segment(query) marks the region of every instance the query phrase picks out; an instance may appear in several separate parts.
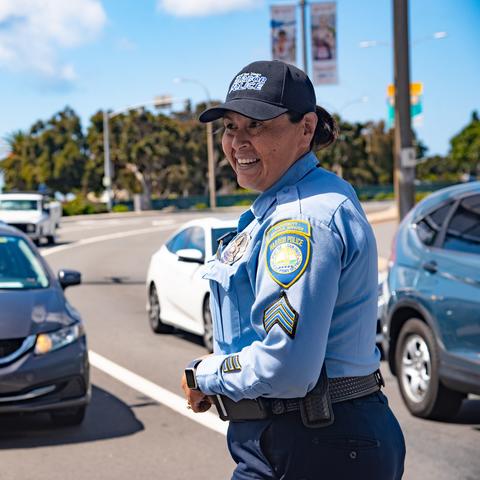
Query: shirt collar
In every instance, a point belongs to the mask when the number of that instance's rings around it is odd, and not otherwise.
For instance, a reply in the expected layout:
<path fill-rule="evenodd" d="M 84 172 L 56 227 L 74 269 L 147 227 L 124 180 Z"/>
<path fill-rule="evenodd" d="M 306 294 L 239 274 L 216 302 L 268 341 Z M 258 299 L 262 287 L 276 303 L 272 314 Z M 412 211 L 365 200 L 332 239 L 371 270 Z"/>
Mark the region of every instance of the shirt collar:
<path fill-rule="evenodd" d="M 301 157 L 289 167 L 289 169 L 283 174 L 281 178 L 268 189 L 261 193 L 252 204 L 251 209 L 257 219 L 261 219 L 268 209 L 273 203 L 275 201 L 277 192 L 283 187 L 295 184 L 318 165 L 318 160 L 312 152 L 309 152 Z"/>

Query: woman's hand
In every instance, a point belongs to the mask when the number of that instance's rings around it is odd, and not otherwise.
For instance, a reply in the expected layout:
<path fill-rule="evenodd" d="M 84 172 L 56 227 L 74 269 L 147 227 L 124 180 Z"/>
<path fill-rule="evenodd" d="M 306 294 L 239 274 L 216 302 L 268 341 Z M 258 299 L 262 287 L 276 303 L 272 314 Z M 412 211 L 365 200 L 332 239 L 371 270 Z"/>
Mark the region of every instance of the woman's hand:
<path fill-rule="evenodd" d="M 200 413 L 205 412 L 211 408 L 212 403 L 209 397 L 199 390 L 193 390 L 188 387 L 187 384 L 185 373 L 183 373 L 181 382 L 181 386 L 184 392 L 187 402 L 187 408 L 191 409 L 194 413 Z M 206 355 L 200 358 L 205 358 L 210 355 Z"/>

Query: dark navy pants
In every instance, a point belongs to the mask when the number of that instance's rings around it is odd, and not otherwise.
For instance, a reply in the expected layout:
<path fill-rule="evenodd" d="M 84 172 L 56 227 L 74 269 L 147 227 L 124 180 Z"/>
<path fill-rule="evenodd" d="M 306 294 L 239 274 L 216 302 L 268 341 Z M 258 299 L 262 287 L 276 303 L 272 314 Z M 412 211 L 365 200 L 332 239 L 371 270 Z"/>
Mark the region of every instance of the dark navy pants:
<path fill-rule="evenodd" d="M 268 479 L 285 480 L 394 480 L 401 479 L 404 470 L 405 446 L 403 435 L 400 427 L 389 407 L 385 396 L 379 392 L 361 398 L 334 404 L 333 408 L 335 417 L 334 423 L 327 427 L 314 429 L 305 427 L 302 423 L 299 412 L 293 412 L 260 421 L 231 422 L 228 431 L 228 444 L 230 452 L 237 466 L 233 474 L 232 480 Z"/>

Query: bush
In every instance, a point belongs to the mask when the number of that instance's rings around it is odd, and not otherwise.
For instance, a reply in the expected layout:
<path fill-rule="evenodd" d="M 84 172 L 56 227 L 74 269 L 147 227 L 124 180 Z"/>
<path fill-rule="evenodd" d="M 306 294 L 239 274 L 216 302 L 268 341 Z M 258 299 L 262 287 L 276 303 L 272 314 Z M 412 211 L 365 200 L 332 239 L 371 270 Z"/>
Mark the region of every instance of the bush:
<path fill-rule="evenodd" d="M 123 213 L 121 212 L 126 212 L 130 211 L 129 207 L 127 205 L 123 204 L 117 204 L 112 207 L 112 212 Z"/>
<path fill-rule="evenodd" d="M 84 197 L 78 196 L 73 200 L 62 204 L 63 216 L 80 215 L 102 213 L 108 212 L 107 211 L 106 205 L 102 203 L 94 203 L 87 201 Z"/>
<path fill-rule="evenodd" d="M 415 203 L 417 203 L 423 199 L 424 198 L 431 194 L 432 192 L 427 191 L 424 191 L 420 192 L 416 192 L 415 195 Z"/>
<path fill-rule="evenodd" d="M 248 207 L 252 205 L 252 200 L 248 199 L 243 199 L 234 203 L 234 206 L 248 206 Z"/>
<path fill-rule="evenodd" d="M 375 194 L 373 198 L 373 200 L 379 201 L 384 200 L 388 200 L 396 198 L 394 192 L 380 192 L 376 194 Z"/>

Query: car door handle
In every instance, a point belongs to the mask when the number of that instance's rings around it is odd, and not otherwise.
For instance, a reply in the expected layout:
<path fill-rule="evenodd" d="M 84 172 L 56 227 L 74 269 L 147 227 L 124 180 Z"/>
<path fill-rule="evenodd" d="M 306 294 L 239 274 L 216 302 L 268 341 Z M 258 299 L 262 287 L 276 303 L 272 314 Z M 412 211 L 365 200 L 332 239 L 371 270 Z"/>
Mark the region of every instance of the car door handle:
<path fill-rule="evenodd" d="M 422 265 L 423 269 L 431 273 L 436 273 L 438 269 L 437 268 L 437 262 L 435 261 L 429 261 L 431 262 L 426 262 Z"/>

